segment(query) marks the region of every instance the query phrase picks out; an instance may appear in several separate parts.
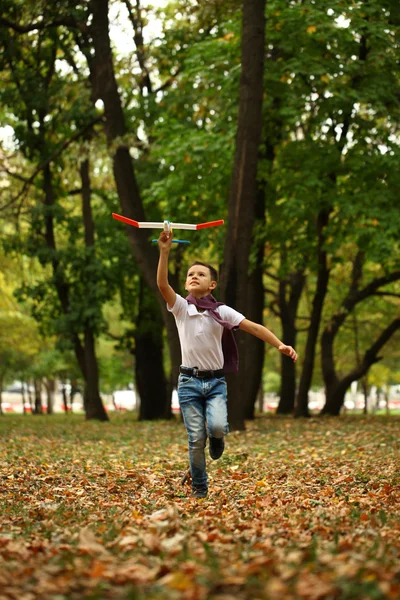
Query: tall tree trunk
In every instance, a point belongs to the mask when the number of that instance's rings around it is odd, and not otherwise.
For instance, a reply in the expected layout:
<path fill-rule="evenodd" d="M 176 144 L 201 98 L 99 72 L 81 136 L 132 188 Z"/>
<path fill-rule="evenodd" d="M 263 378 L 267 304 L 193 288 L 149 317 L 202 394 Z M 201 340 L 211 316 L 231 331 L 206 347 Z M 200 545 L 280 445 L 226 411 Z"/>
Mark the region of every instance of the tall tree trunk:
<path fill-rule="evenodd" d="M 139 311 L 135 333 L 135 376 L 137 389 L 141 400 L 139 414 L 139 420 L 149 420 L 159 418 L 167 418 L 171 416 L 170 403 L 171 395 L 168 394 L 168 388 L 163 367 L 163 323 L 161 314 L 159 310 L 154 311 L 155 297 L 141 278 L 140 286 Z M 158 320 L 153 320 L 156 314 Z"/>
<path fill-rule="evenodd" d="M 53 379 L 48 379 L 46 380 L 45 381 L 45 385 L 47 397 L 47 405 L 46 410 L 47 414 L 52 415 L 54 412 L 54 402 L 55 384 L 55 380 Z"/>
<path fill-rule="evenodd" d="M 313 301 L 310 323 L 305 350 L 305 354 L 302 371 L 296 403 L 295 412 L 295 417 L 309 417 L 308 400 L 308 393 L 311 386 L 317 342 L 323 306 L 328 287 L 329 277 L 330 274 L 327 262 L 327 255 L 324 248 L 325 238 L 325 229 L 328 223 L 330 210 L 325 208 L 320 210 L 317 220 L 318 248 L 318 270 L 316 290 Z"/>
<path fill-rule="evenodd" d="M 246 395 L 244 398 L 244 419 L 254 419 L 255 407 L 262 383 L 262 376 L 265 352 L 265 343 L 257 337 L 246 334 L 239 334 L 244 336 L 245 340 L 244 345 L 244 364 L 240 365 L 243 372 L 247 377 L 248 386 Z M 256 255 L 256 262 L 255 266 L 248 276 L 247 289 L 248 294 L 247 301 L 247 308 L 246 317 L 254 322 L 263 323 L 264 299 L 263 270 L 264 248 L 264 243 L 260 243 L 258 251 Z M 256 196 L 255 216 L 256 220 L 264 224 L 265 220 L 265 186 L 260 186 L 257 191 Z"/>
<path fill-rule="evenodd" d="M 85 381 L 84 398 L 85 415 L 87 419 L 96 419 L 102 421 L 107 421 L 109 418 L 100 397 L 99 384 L 98 364 L 95 349 L 95 339 L 92 330 L 87 328 L 84 333 L 84 345 L 85 363 L 87 374 Z"/>
<path fill-rule="evenodd" d="M 85 382 L 84 403 L 87 418 L 103 420 L 109 419 L 102 403 L 98 389 L 98 370 L 95 356 L 93 332 L 86 328 L 84 335 L 84 344 L 82 344 L 77 333 L 71 332 L 71 338 L 77 360 Z M 48 248 L 53 251 L 52 265 L 54 276 L 55 285 L 63 313 L 68 316 L 70 312 L 70 296 L 69 285 L 65 279 L 62 266 L 57 256 L 54 230 L 53 215 L 51 210 L 47 210 L 45 218 L 45 237 Z M 86 246 L 94 244 L 94 231 L 90 203 L 90 184 L 87 160 L 81 164 L 82 190 L 82 209 L 84 220 Z M 50 164 L 44 168 L 44 183 L 45 203 L 47 208 L 51 209 L 55 205 Z M 93 381 L 97 377 L 97 384 Z"/>
<path fill-rule="evenodd" d="M 42 403 L 41 385 L 41 381 L 36 379 L 34 381 L 35 398 L 34 401 L 34 406 L 33 413 L 36 414 L 43 414 Z"/>
<path fill-rule="evenodd" d="M 265 0 L 245 0 L 243 4 L 242 39 L 242 68 L 240 84 L 239 111 L 234 164 L 229 196 L 228 221 L 223 263 L 221 271 L 221 294 L 223 301 L 246 316 L 251 313 L 247 285 L 249 273 L 249 258 L 252 242 L 257 190 L 257 171 L 262 123 L 263 78 L 264 68 L 265 28 Z M 244 429 L 245 408 L 256 400 L 249 395 L 249 378 L 246 369 L 246 341 L 244 335 L 238 335 L 239 354 L 242 364 L 239 373 L 228 377 L 228 399 L 230 429 Z M 251 387 L 259 387 L 259 381 L 255 384 Z"/>
<path fill-rule="evenodd" d="M 94 58 L 89 60 L 89 66 L 91 70 L 92 95 L 94 102 L 100 97 L 104 104 L 107 140 L 110 146 L 127 134 L 127 129 L 114 71 L 109 34 L 108 7 L 108 0 L 91 0 L 90 5 L 93 17 L 90 31 L 92 36 L 95 53 Z M 155 294 L 161 308 L 164 324 L 166 328 L 172 365 L 171 374 L 171 383 L 176 381 L 178 376 L 180 360 L 180 344 L 173 316 L 168 312 L 164 301 L 157 287 L 156 280 L 156 274 L 158 259 L 158 250 L 149 244 L 147 231 L 126 226 L 127 235 L 136 261 L 149 289 Z M 126 144 L 121 143 L 117 148 L 113 156 L 113 170 L 122 212 L 128 217 L 140 221 L 146 221 L 143 205 L 129 149 Z M 143 403 L 151 403 L 154 399 L 145 397 L 141 399 Z M 154 308 L 152 321 L 157 321 L 158 317 Z M 163 406 L 162 413 L 157 416 L 161 417 L 166 413 Z M 157 356 L 161 356 L 158 348 L 156 352 Z"/>
<path fill-rule="evenodd" d="M 282 325 L 282 338 L 285 344 L 295 347 L 297 335 L 296 320 L 297 312 L 299 303 L 305 282 L 305 276 L 303 271 L 300 270 L 288 276 L 285 280 L 281 280 L 279 284 L 279 300 L 278 300 Z M 296 387 L 296 364 L 283 355 L 281 357 L 281 379 L 280 398 L 276 413 L 278 414 L 289 414 L 294 411 Z M 287 286 L 289 286 L 289 297 L 287 300 Z"/>
<path fill-rule="evenodd" d="M 25 403 L 25 396 L 24 383 L 22 383 L 21 393 L 21 397 L 22 405 L 23 414 L 25 414 L 27 413 Z"/>
<path fill-rule="evenodd" d="M 67 396 L 66 386 L 64 381 L 63 380 L 61 389 L 63 404 L 65 414 L 68 414 L 69 410 Z M 72 410 L 72 405 L 71 408 Z"/>
<path fill-rule="evenodd" d="M 33 412 L 34 404 L 34 383 L 32 380 L 30 383 L 26 383 L 26 390 L 30 407 Z"/>
<path fill-rule="evenodd" d="M 86 377 L 85 378 L 84 400 L 85 414 L 87 419 L 97 419 L 103 421 L 108 420 L 108 416 L 100 396 L 98 364 L 95 347 L 95 336 L 92 328 L 88 322 L 84 331 L 84 360 Z M 95 243 L 95 230 L 91 204 L 91 188 L 89 162 L 87 159 L 81 162 L 80 169 L 82 188 L 82 213 L 83 217 L 85 246 L 88 249 L 94 249 Z M 89 261 L 93 259 L 93 255 L 89 254 Z"/>

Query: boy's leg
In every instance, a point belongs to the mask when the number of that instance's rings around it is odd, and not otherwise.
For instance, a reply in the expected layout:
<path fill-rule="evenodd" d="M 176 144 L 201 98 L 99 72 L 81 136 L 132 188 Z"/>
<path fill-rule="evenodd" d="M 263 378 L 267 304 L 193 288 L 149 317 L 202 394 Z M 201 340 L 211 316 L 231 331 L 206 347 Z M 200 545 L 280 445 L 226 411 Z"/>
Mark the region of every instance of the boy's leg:
<path fill-rule="evenodd" d="M 207 427 L 209 439 L 209 450 L 211 458 L 215 460 L 221 457 L 224 450 L 224 437 L 229 431 L 228 425 L 227 402 L 227 386 L 225 378 L 211 379 L 207 396 L 206 409 L 206 413 Z"/>
<path fill-rule="evenodd" d="M 188 434 L 190 469 L 192 480 L 192 489 L 194 494 L 206 497 L 208 489 L 208 479 L 206 471 L 205 451 L 206 439 L 205 416 L 205 402 L 202 396 L 201 383 L 195 378 L 190 378 L 180 375 L 178 383 L 178 394 L 181 411 L 186 429 Z"/>

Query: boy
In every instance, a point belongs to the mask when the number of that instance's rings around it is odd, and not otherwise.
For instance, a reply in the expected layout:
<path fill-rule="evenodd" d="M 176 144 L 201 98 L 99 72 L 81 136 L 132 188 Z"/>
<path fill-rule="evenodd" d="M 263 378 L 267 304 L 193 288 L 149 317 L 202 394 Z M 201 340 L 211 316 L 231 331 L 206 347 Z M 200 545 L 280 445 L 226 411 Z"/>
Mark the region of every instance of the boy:
<path fill-rule="evenodd" d="M 237 348 L 233 338 L 232 329 L 241 329 L 271 344 L 284 354 L 296 361 L 298 356 L 292 347 L 284 345 L 273 333 L 263 326 L 246 319 L 243 315 L 222 303 L 217 302 L 211 293 L 217 287 L 217 272 L 209 265 L 196 261 L 189 269 L 184 287 L 190 295 L 185 299 L 178 295 L 168 283 L 168 259 L 173 237 L 172 231 L 160 233 L 158 242 L 160 253 L 157 274 L 157 285 L 176 321 L 181 345 L 182 361 L 178 383 L 178 396 L 182 415 L 188 435 L 190 468 L 192 480 L 192 496 L 196 498 L 206 498 L 208 490 L 208 480 L 206 471 L 205 452 L 207 434 L 209 438 L 209 452 L 212 459 L 216 460 L 222 455 L 224 448 L 224 435 L 228 433 L 227 404 L 227 387 L 223 371 L 237 371 Z"/>

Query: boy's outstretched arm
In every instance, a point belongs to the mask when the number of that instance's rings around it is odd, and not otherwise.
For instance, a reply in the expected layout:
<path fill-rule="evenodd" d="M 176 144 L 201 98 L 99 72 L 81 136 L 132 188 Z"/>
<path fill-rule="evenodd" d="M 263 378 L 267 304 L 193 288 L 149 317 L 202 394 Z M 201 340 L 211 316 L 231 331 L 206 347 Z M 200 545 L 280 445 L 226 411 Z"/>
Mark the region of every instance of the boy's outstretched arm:
<path fill-rule="evenodd" d="M 282 353 L 293 359 L 294 362 L 296 362 L 298 357 L 296 352 L 293 348 L 282 343 L 272 332 L 262 325 L 251 321 L 247 319 L 243 319 L 238 328 L 253 335 L 270 344 L 276 348 Z"/>
<path fill-rule="evenodd" d="M 171 228 L 170 232 L 162 231 L 159 237 L 158 242 L 160 253 L 157 272 L 157 285 L 163 297 L 172 309 L 175 304 L 176 298 L 176 294 L 172 287 L 169 285 L 168 276 L 168 261 L 170 249 L 171 249 L 173 234 Z"/>

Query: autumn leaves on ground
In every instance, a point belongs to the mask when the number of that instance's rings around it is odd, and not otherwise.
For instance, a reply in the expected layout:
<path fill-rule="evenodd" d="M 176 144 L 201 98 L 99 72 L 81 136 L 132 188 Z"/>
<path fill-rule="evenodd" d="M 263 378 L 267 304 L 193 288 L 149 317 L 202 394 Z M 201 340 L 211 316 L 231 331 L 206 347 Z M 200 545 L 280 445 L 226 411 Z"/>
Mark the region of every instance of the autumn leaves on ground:
<path fill-rule="evenodd" d="M 1 488 L 0 493 L 0 600 L 114 599 L 133 600 L 157 598 L 195 600 L 208 599 L 220 600 L 400 598 L 400 418 L 368 417 L 317 418 L 305 421 L 273 417 L 260 418 L 249 424 L 246 432 L 229 434 L 223 459 L 209 463 L 210 497 L 201 501 L 189 498 L 189 488 L 182 488 L 179 481 L 187 465 L 186 435 L 181 422 L 137 423 L 131 415 L 113 416 L 111 423 L 84 422 L 81 416 L 5 416 L 0 419 Z"/>

